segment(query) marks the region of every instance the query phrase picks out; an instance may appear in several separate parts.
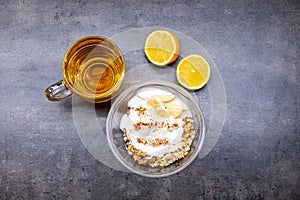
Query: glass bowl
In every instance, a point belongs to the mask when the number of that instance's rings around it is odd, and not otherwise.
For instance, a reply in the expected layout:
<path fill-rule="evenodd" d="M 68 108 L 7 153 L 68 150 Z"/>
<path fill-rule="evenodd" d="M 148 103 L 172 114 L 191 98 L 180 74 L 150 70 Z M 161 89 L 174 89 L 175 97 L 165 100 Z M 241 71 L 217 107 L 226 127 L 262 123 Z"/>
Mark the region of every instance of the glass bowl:
<path fill-rule="evenodd" d="M 149 82 L 135 84 L 123 92 L 116 98 L 111 107 L 106 122 L 106 132 L 110 148 L 117 159 L 122 165 L 132 172 L 147 177 L 165 177 L 179 172 L 188 166 L 196 158 L 204 143 L 205 131 L 205 127 L 203 114 L 197 102 L 189 92 L 177 85 L 169 82 L 161 81 L 151 81 Z M 150 87 L 161 89 L 167 91 L 180 98 L 190 109 L 193 119 L 194 129 L 196 133 L 191 145 L 190 150 L 185 157 L 176 161 L 170 165 L 165 167 L 152 167 L 147 165 L 143 165 L 134 160 L 132 155 L 129 155 L 124 142 L 122 130 L 120 128 L 120 123 L 122 116 L 126 113 L 128 101 L 140 92 Z"/>

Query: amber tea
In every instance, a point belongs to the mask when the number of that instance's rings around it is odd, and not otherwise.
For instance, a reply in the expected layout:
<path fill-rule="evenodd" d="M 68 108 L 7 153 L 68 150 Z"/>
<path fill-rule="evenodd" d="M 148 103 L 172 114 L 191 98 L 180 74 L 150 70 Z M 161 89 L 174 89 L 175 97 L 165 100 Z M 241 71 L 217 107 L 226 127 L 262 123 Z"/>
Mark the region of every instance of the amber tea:
<path fill-rule="evenodd" d="M 126 68 L 124 58 L 118 47 L 110 40 L 100 37 L 88 37 L 80 40 L 71 46 L 67 52 L 64 59 L 63 66 L 64 79 L 62 83 L 66 85 L 66 87 L 71 89 L 74 93 L 86 99 L 86 100 L 98 103 L 108 101 L 116 95 L 122 83 Z M 61 92 L 63 95 L 64 91 Z"/>

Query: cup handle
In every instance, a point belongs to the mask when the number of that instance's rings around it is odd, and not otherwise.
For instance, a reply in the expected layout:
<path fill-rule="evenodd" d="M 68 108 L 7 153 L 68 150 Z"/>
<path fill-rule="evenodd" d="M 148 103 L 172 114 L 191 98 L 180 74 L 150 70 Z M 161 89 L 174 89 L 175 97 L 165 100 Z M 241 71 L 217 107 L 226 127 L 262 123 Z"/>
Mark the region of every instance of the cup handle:
<path fill-rule="evenodd" d="M 60 81 L 50 86 L 45 90 L 45 94 L 48 99 L 48 100 L 53 101 L 60 101 L 65 99 L 73 94 L 71 90 L 68 89 L 65 85 L 63 80 Z"/>

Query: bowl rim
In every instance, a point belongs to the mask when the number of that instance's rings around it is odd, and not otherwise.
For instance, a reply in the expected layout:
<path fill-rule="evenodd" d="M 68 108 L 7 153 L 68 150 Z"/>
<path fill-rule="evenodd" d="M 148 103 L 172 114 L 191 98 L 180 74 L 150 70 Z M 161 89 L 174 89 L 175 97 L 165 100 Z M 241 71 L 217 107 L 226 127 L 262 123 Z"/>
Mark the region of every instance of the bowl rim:
<path fill-rule="evenodd" d="M 203 113 L 198 103 L 190 93 L 186 90 L 178 85 L 174 83 L 169 82 L 160 80 L 154 80 L 135 84 L 123 91 L 113 102 L 108 114 L 106 122 L 106 134 L 109 146 L 116 159 L 127 169 L 131 172 L 141 175 L 141 176 L 154 178 L 170 176 L 175 174 L 181 171 L 190 165 L 195 159 L 198 155 L 203 146 L 205 137 L 206 128 L 205 126 Z M 121 156 L 114 147 L 113 137 L 112 136 L 109 129 L 110 125 L 113 121 L 112 118 L 115 112 L 116 106 L 128 95 L 132 92 L 147 86 L 166 86 L 176 91 L 181 93 L 185 96 L 194 104 L 200 115 L 200 119 L 202 126 L 201 126 L 199 134 L 202 134 L 199 138 L 200 141 L 198 147 L 197 151 L 193 153 L 188 161 L 178 168 L 173 171 L 160 174 L 144 173 L 136 170 L 120 158 Z"/>

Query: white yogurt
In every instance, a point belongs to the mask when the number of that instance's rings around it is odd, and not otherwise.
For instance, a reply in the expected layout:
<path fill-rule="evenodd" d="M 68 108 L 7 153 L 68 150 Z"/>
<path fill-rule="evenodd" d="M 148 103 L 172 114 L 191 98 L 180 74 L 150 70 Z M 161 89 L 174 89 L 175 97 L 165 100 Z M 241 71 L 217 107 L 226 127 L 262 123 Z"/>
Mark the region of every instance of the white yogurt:
<path fill-rule="evenodd" d="M 139 93 L 135 96 L 128 102 L 129 112 L 123 115 L 120 123 L 120 127 L 123 131 L 126 130 L 126 135 L 130 140 L 132 145 L 136 148 L 146 153 L 150 156 L 155 156 L 162 157 L 166 156 L 177 149 L 182 147 L 183 121 L 184 117 L 191 116 L 191 112 L 188 110 L 184 110 L 180 117 L 174 118 L 171 114 L 167 117 L 162 117 L 156 114 L 158 109 L 165 109 L 165 107 L 163 106 L 155 108 L 147 104 L 147 100 L 154 95 L 173 95 L 165 90 L 154 88 L 147 88 L 147 89 Z M 171 103 L 177 104 L 187 109 L 187 107 L 177 96 Z M 161 140 L 167 142 L 159 145 L 153 145 L 150 141 L 155 141 L 156 139 Z M 140 140 L 148 141 L 148 143 L 141 143 Z"/>

